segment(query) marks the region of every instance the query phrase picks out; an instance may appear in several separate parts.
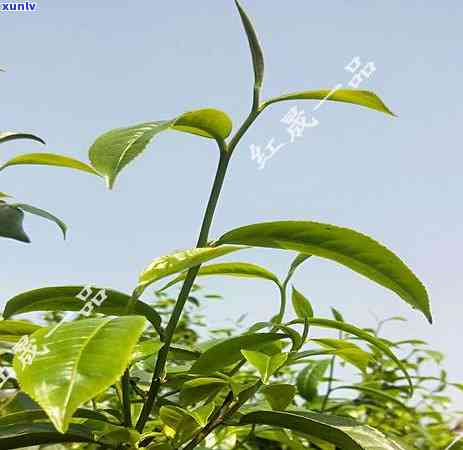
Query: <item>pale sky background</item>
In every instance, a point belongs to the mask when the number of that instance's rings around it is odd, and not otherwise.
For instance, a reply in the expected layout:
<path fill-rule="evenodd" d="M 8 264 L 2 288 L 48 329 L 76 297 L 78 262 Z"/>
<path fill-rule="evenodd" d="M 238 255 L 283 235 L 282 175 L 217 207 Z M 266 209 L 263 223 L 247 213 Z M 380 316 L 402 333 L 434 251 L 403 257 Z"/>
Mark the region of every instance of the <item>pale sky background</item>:
<path fill-rule="evenodd" d="M 372 312 L 380 317 L 403 314 L 410 322 L 388 325 L 389 338 L 423 338 L 448 355 L 445 366 L 453 380 L 463 381 L 462 342 L 462 175 L 461 116 L 458 112 L 463 101 L 461 56 L 463 4 L 456 0 L 444 2 L 418 1 L 246 1 L 242 2 L 256 24 L 266 55 L 264 98 L 291 91 L 332 87 L 351 79 L 343 67 L 356 55 L 366 62 L 374 60 L 377 70 L 360 88 L 375 90 L 399 117 L 395 119 L 354 105 L 327 103 L 315 114 L 321 125 L 305 131 L 303 137 L 280 151 L 261 172 L 250 158 L 249 144 L 265 145 L 273 136 L 277 143 L 289 139 L 281 118 L 294 104 L 309 113 L 314 102 L 281 103 L 264 113 L 236 150 L 211 232 L 213 238 L 234 227 L 262 221 L 287 219 L 314 220 L 353 228 L 378 239 L 403 258 L 428 287 L 435 321 L 433 325 L 390 292 L 330 261 L 311 259 L 295 277 L 295 285 L 312 300 L 318 315 L 329 315 L 329 306 L 335 306 L 353 323 L 365 327 L 373 323 Z M 169 2 L 147 1 L 70 1 L 39 1 L 37 13 L 0 13 L 0 66 L 8 70 L 0 76 L 1 104 L 1 130 L 25 130 L 37 133 L 47 141 L 47 148 L 25 140 L 1 146 L 1 161 L 24 152 L 43 151 L 62 153 L 87 161 L 87 149 L 98 135 L 110 129 L 152 120 L 169 119 L 185 111 L 203 107 L 224 109 L 238 125 L 249 109 L 253 75 L 245 37 L 232 0 L 213 0 Z M 26 217 L 26 229 L 32 239 L 32 245 L 1 239 L 3 274 L 0 304 L 21 291 L 51 285 L 90 283 L 130 292 L 140 271 L 155 257 L 194 246 L 218 157 L 214 142 L 181 133 L 168 132 L 156 139 L 145 153 L 122 173 L 113 192 L 109 192 L 98 178 L 82 173 L 47 167 L 13 167 L 1 173 L 1 189 L 20 200 L 44 208 L 63 218 L 70 227 L 68 240 L 64 243 L 53 224 L 34 217 Z M 268 319 L 278 309 L 276 293 L 271 283 L 210 278 L 202 284 L 227 298 L 206 308 L 214 326 L 247 312 L 249 322 Z M 229 258 L 255 261 L 282 275 L 293 255 L 286 252 L 258 249 Z M 463 400 L 455 392 L 455 402 L 461 407 Z"/>

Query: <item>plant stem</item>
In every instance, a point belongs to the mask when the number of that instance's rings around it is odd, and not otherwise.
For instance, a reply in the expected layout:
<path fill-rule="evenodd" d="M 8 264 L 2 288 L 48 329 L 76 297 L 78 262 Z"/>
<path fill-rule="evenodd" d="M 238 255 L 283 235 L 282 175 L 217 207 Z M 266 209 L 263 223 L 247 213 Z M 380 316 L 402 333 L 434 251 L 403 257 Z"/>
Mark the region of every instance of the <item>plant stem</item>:
<path fill-rule="evenodd" d="M 122 390 L 122 398 L 124 418 L 124 426 L 131 428 L 132 426 L 131 408 L 130 395 L 130 380 L 129 369 L 127 368 L 124 373 L 121 380 Z"/>
<path fill-rule="evenodd" d="M 165 338 L 163 347 L 159 351 L 153 376 L 147 398 L 135 428 L 140 432 L 142 432 L 158 394 L 162 382 L 164 370 L 174 333 L 176 328 L 185 304 L 187 300 L 200 266 L 189 269 L 165 331 Z M 207 241 L 210 228 L 219 197 L 223 184 L 230 158 L 230 154 L 226 152 L 226 148 L 223 143 L 219 144 L 221 149 L 219 162 L 209 199 L 204 216 L 197 243 L 197 247 L 203 247 L 207 245 Z"/>

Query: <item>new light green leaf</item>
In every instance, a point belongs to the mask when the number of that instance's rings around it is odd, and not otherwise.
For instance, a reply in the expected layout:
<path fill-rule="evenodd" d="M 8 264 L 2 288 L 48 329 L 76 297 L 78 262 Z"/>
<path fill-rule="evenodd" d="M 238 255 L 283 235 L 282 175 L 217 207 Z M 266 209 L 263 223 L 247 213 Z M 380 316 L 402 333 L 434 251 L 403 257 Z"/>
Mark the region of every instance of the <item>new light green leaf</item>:
<path fill-rule="evenodd" d="M 195 248 L 190 250 L 182 251 L 157 258 L 141 273 L 136 291 L 139 296 L 151 283 L 170 275 L 198 266 L 205 262 L 241 249 L 243 247 L 225 245 L 225 246 Z"/>
<path fill-rule="evenodd" d="M 267 344 L 288 337 L 284 334 L 276 333 L 251 333 L 225 340 L 207 349 L 197 360 L 191 368 L 190 372 L 195 373 L 212 373 L 225 368 L 241 360 L 242 356 L 241 350 L 258 350 Z"/>
<path fill-rule="evenodd" d="M 298 411 L 290 412 L 262 411 L 256 411 L 242 416 L 240 420 L 240 425 L 247 425 L 251 424 L 264 425 L 289 429 L 299 433 L 315 436 L 335 445 L 343 450 L 405 450 L 397 444 L 391 441 L 384 435 L 380 432 L 368 426 L 362 425 L 350 418 L 331 415 Z"/>
<path fill-rule="evenodd" d="M 23 225 L 24 215 L 23 211 L 16 207 L 5 203 L 0 203 L 0 237 L 8 238 L 20 241 L 21 242 L 30 243 L 30 239 L 23 229 Z"/>
<path fill-rule="evenodd" d="M 17 156 L 4 163 L 0 168 L 2 170 L 9 166 L 20 165 L 44 165 L 75 169 L 99 176 L 101 175 L 89 165 L 73 158 L 61 155 L 49 153 L 31 153 Z"/>
<path fill-rule="evenodd" d="M 22 210 L 31 214 L 36 215 L 51 221 L 58 225 L 62 232 L 65 239 L 66 237 L 67 227 L 65 223 L 57 217 L 46 211 L 27 204 L 19 203 L 11 204 L 11 206 L 16 207 Z"/>
<path fill-rule="evenodd" d="M 255 78 L 255 88 L 259 89 L 262 87 L 264 74 L 264 61 L 263 52 L 261 47 L 255 30 L 253 26 L 251 21 L 237 0 L 234 0 L 239 13 L 245 31 L 247 36 L 252 58 L 254 72 Z"/>
<path fill-rule="evenodd" d="M 393 116 L 395 115 L 376 94 L 370 91 L 351 89 L 339 89 L 334 92 L 327 98 L 326 97 L 330 94 L 331 90 L 327 89 L 321 90 L 303 91 L 284 95 L 270 99 L 264 103 L 263 108 L 277 102 L 292 100 L 322 100 L 326 98 L 327 101 L 342 102 L 354 104 L 376 110 Z"/>
<path fill-rule="evenodd" d="M 76 297 L 87 287 L 82 285 L 77 286 L 57 286 L 42 288 L 31 290 L 18 294 L 7 301 L 3 315 L 6 319 L 19 314 L 41 311 L 80 311 L 87 301 Z M 95 308 L 95 312 L 110 315 L 122 316 L 126 314 L 127 310 L 127 305 L 131 302 L 131 297 L 124 293 L 111 289 L 99 287 L 91 286 L 92 293 L 90 299 L 103 289 L 107 297 L 101 305 Z M 161 321 L 161 317 L 152 307 L 139 300 L 135 303 L 135 313 L 146 317 L 158 332 L 162 336 Z"/>
<path fill-rule="evenodd" d="M 241 278 L 266 279 L 274 282 L 278 285 L 280 284 L 278 279 L 275 275 L 264 268 L 255 264 L 240 262 L 224 262 L 226 263 L 221 263 L 206 265 L 201 267 L 197 275 L 198 277 L 203 276 L 227 276 Z M 161 292 L 178 283 L 184 280 L 186 277 L 187 271 L 178 276 L 161 288 L 158 292 Z"/>
<path fill-rule="evenodd" d="M 143 123 L 124 128 L 118 128 L 105 133 L 97 138 L 89 150 L 89 158 L 94 168 L 105 177 L 109 188 L 113 187 L 116 178 L 123 168 L 140 155 L 155 136 L 165 130 L 172 129 L 222 141 L 230 134 L 232 127 L 231 119 L 223 112 L 213 109 L 202 109 L 182 114 L 172 120 L 159 121 Z"/>
<path fill-rule="evenodd" d="M 49 351 L 37 354 L 30 365 L 23 365 L 15 355 L 14 366 L 21 389 L 43 408 L 58 431 L 66 434 L 72 416 L 77 409 L 116 382 L 128 365 L 134 348 L 145 326 L 145 318 L 138 316 L 125 316 L 118 318 L 105 318 L 89 319 L 63 324 L 55 330 L 51 336 L 45 337 L 47 330 L 40 330 L 31 335 L 36 341 L 38 349 L 45 349 Z"/>
<path fill-rule="evenodd" d="M 0 144 L 6 142 L 14 140 L 22 139 L 26 139 L 36 141 L 41 143 L 45 145 L 45 141 L 41 138 L 35 135 L 30 133 L 20 132 L 1 132 L 0 135 Z"/>
<path fill-rule="evenodd" d="M 261 391 L 264 395 L 267 401 L 270 405 L 273 410 L 285 410 L 289 405 L 292 401 L 296 393 L 296 389 L 293 385 L 289 384 L 270 384 L 262 387 Z"/>
<path fill-rule="evenodd" d="M 288 357 L 288 353 L 281 353 L 269 356 L 263 353 L 257 351 L 247 350 L 241 350 L 241 352 L 246 359 L 253 367 L 257 369 L 261 377 L 262 383 L 267 384 L 270 378 L 286 361 Z"/>
<path fill-rule="evenodd" d="M 426 290 L 420 281 L 408 267 L 392 252 L 376 241 L 369 237 L 350 229 L 327 224 L 305 221 L 277 221 L 250 225 L 235 229 L 225 234 L 215 242 L 215 245 L 231 244 L 292 250 L 315 255 L 335 261 L 351 269 L 377 283 L 393 291 L 414 308 L 418 309 L 432 322 L 428 296 Z"/>
<path fill-rule="evenodd" d="M 25 321 L 21 320 L 0 320 L 0 341 L 13 342 L 17 342 L 22 336 L 29 335 L 42 328 L 39 326 L 30 322 Z"/>
<path fill-rule="evenodd" d="M 313 317 L 314 314 L 312 306 L 308 299 L 301 293 L 297 289 L 293 287 L 292 290 L 292 304 L 297 317 L 302 319 L 307 318 Z"/>

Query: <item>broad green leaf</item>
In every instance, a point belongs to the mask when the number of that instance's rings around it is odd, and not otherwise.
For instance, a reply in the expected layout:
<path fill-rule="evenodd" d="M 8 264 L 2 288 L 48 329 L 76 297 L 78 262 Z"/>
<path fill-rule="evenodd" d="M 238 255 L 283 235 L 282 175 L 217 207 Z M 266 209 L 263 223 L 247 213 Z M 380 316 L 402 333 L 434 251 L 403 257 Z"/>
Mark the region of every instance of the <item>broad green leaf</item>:
<path fill-rule="evenodd" d="M 268 384 L 270 378 L 286 361 L 288 357 L 288 353 L 281 353 L 274 355 L 269 356 L 263 353 L 257 351 L 249 350 L 241 350 L 241 352 L 246 359 L 253 367 L 257 369 L 259 373 L 264 384 Z"/>
<path fill-rule="evenodd" d="M 201 377 L 190 381 L 185 382 L 180 393 L 180 400 L 186 405 L 199 402 L 210 397 L 214 396 L 220 392 L 221 389 L 229 384 L 224 379 L 213 377 Z"/>
<path fill-rule="evenodd" d="M 0 448 L 3 450 L 20 449 L 35 445 L 61 443 L 95 442 L 92 435 L 91 429 L 82 425 L 71 425 L 67 433 L 63 434 L 56 431 L 52 425 L 47 423 L 37 423 L 33 424 L 20 424 L 0 426 Z"/>
<path fill-rule="evenodd" d="M 224 262 L 226 263 L 211 264 L 200 268 L 197 276 L 228 276 L 242 278 L 247 278 L 264 279 L 272 281 L 279 285 L 279 281 L 277 277 L 266 269 L 255 264 L 240 262 Z M 157 292 L 161 292 L 174 285 L 184 280 L 186 277 L 187 272 L 185 272 L 175 278 Z"/>
<path fill-rule="evenodd" d="M 411 410 L 401 401 L 397 398 L 381 390 L 368 387 L 369 386 L 361 386 L 349 385 L 347 386 L 338 386 L 332 390 L 354 390 L 363 393 L 368 394 L 381 400 L 382 400 L 383 404 L 386 402 L 390 402 L 401 407 L 402 408 L 407 411 Z"/>
<path fill-rule="evenodd" d="M 410 393 L 413 394 L 413 384 L 409 374 L 404 365 L 394 354 L 390 349 L 387 343 L 383 340 L 365 331 L 347 323 L 320 318 L 312 318 L 308 319 L 304 319 L 308 321 L 311 326 L 315 326 L 342 331 L 353 335 L 369 343 L 374 347 L 380 350 L 394 362 L 403 373 L 408 381 L 410 388 Z M 305 323 L 302 319 L 296 319 L 288 324 L 301 323 Z"/>
<path fill-rule="evenodd" d="M 41 409 L 35 409 L 31 410 L 26 410 L 19 412 L 11 413 L 4 416 L 0 417 L 0 427 L 8 425 L 11 425 L 23 423 L 31 423 L 38 420 L 47 420 L 48 418 L 45 412 Z M 106 422 L 108 422 L 107 417 L 103 414 L 93 410 L 80 408 L 75 411 L 74 417 L 79 418 L 84 418 Z"/>
<path fill-rule="evenodd" d="M 207 423 L 209 418 L 214 410 L 215 406 L 213 402 L 211 402 L 197 408 L 191 411 L 190 414 L 196 421 L 200 426 L 204 427 Z"/>
<path fill-rule="evenodd" d="M 107 297 L 101 305 L 95 308 L 95 311 L 107 315 L 111 315 L 122 316 L 126 314 L 128 305 L 131 300 L 130 296 L 112 289 L 90 286 L 81 286 L 58 286 L 35 289 L 17 295 L 7 301 L 3 315 L 8 318 L 18 314 L 41 311 L 80 311 L 84 306 L 86 301 L 103 291 Z M 161 317 L 152 307 L 143 302 L 138 300 L 135 304 L 135 313 L 146 317 L 160 335 L 162 335 L 161 322 Z M 78 294 L 81 298 L 77 298 Z M 88 298 L 85 296 L 89 294 Z"/>
<path fill-rule="evenodd" d="M 136 291 L 138 296 L 151 284 L 158 280 L 170 275 L 198 266 L 205 262 L 241 249 L 244 247 L 232 246 L 219 246 L 217 247 L 206 247 L 177 252 L 172 254 L 160 257 L 156 259 L 141 273 Z"/>
<path fill-rule="evenodd" d="M 245 31 L 247 36 L 251 53 L 255 78 L 255 88 L 260 89 L 262 86 L 264 74 L 264 61 L 263 52 L 261 47 L 256 33 L 251 21 L 237 0 L 234 0 L 239 13 Z"/>
<path fill-rule="evenodd" d="M 189 112 L 183 114 L 175 120 L 172 126 L 172 129 L 189 133 L 212 139 L 220 140 L 224 140 L 230 135 L 232 128 L 232 123 L 229 117 L 224 112 L 214 109 L 203 109 Z"/>
<path fill-rule="evenodd" d="M 395 115 L 376 94 L 370 91 L 351 89 L 339 89 L 334 92 L 332 90 L 324 89 L 325 90 L 304 91 L 288 94 L 273 98 L 265 102 L 263 106 L 266 107 L 277 102 L 292 100 L 324 100 L 326 97 L 326 101 L 345 102 L 373 109 L 393 116 Z"/>
<path fill-rule="evenodd" d="M 273 410 L 285 410 L 289 405 L 292 401 L 296 393 L 296 389 L 293 385 L 289 384 L 270 384 L 272 385 L 263 386 L 261 390 L 265 397 L 268 402 Z"/>
<path fill-rule="evenodd" d="M 250 225 L 235 229 L 227 233 L 217 240 L 215 245 L 230 244 L 293 250 L 314 255 L 332 260 L 346 266 L 385 287 L 392 290 L 413 307 L 419 309 L 432 322 L 428 296 L 426 290 L 420 281 L 406 265 L 392 252 L 371 238 L 350 229 L 315 222 L 303 221 L 281 221 Z"/>
<path fill-rule="evenodd" d="M 340 339 L 321 338 L 317 339 L 311 339 L 311 342 L 315 342 L 325 348 L 335 350 L 335 355 L 338 356 L 345 361 L 350 363 L 358 368 L 362 371 L 365 372 L 369 363 L 372 359 L 371 355 L 353 343 Z"/>
<path fill-rule="evenodd" d="M 0 203 L 0 237 L 11 238 L 22 242 L 29 243 L 30 239 L 24 231 L 23 226 L 24 213 L 18 208 L 4 203 Z"/>
<path fill-rule="evenodd" d="M 242 358 L 241 350 L 258 350 L 267 344 L 288 337 L 284 334 L 274 333 L 252 333 L 228 339 L 217 344 L 211 347 L 204 352 L 193 365 L 190 371 L 193 373 L 212 373 L 222 369 L 241 360 Z"/>
<path fill-rule="evenodd" d="M 183 114 L 172 120 L 142 123 L 130 127 L 114 129 L 100 136 L 89 149 L 89 158 L 94 168 L 105 177 L 109 188 L 113 186 L 116 178 L 123 168 L 143 152 L 151 140 L 162 131 L 173 129 L 223 141 L 230 134 L 232 126 L 231 121 L 226 114 L 218 110 L 210 109 L 202 109 Z"/>
<path fill-rule="evenodd" d="M 30 365 L 21 363 L 16 355 L 14 361 L 14 367 L 21 388 L 45 410 L 58 431 L 66 433 L 72 416 L 77 409 L 116 382 L 128 365 L 134 348 L 145 326 L 145 318 L 138 316 L 126 316 L 119 318 L 88 319 L 63 324 L 47 337 L 47 330 L 39 330 L 32 335 L 41 351 L 34 357 Z M 46 380 L 45 386 L 42 380 Z"/>
<path fill-rule="evenodd" d="M 26 321 L 18 320 L 0 320 L 0 341 L 13 342 L 17 341 L 23 336 L 31 334 L 38 330 L 43 328 L 37 325 Z"/>
<path fill-rule="evenodd" d="M 362 425 L 349 418 L 330 415 L 296 411 L 292 412 L 259 411 L 243 415 L 240 420 L 240 424 L 245 425 L 252 424 L 279 427 L 290 429 L 296 432 L 315 436 L 335 445 L 343 450 L 405 450 L 397 444 L 389 440 L 380 432 L 368 426 Z"/>
<path fill-rule="evenodd" d="M 312 306 L 308 299 L 301 293 L 297 289 L 293 287 L 292 290 L 292 304 L 297 317 L 302 319 L 307 318 L 313 317 L 314 314 Z"/>
<path fill-rule="evenodd" d="M 36 141 L 41 143 L 45 145 L 46 144 L 44 140 L 34 134 L 22 132 L 1 132 L 0 135 L 0 144 L 6 142 L 14 140 L 22 139 L 26 139 Z"/>
<path fill-rule="evenodd" d="M 200 426 L 194 417 L 185 409 L 175 406 L 161 406 L 159 416 L 161 420 L 169 429 L 165 430 L 166 436 L 174 438 L 175 436 L 175 441 L 179 444 L 183 443 L 191 437 L 195 431 L 199 429 Z"/>
<path fill-rule="evenodd" d="M 318 361 L 315 361 L 302 370 L 299 374 L 297 378 L 297 385 L 298 393 L 307 400 L 311 401 L 316 398 L 318 391 L 318 387 L 322 380 L 327 370 L 330 365 L 330 360 L 322 360 Z"/>
<path fill-rule="evenodd" d="M 0 198 L 6 198 L 11 197 L 11 196 L 3 192 L 0 192 Z"/>
<path fill-rule="evenodd" d="M 10 166 L 19 165 L 44 165 L 61 167 L 74 169 L 90 173 L 98 176 L 102 176 L 89 165 L 73 158 L 61 155 L 49 153 L 31 153 L 17 156 L 8 161 L 0 167 L 0 171 Z"/>
<path fill-rule="evenodd" d="M 157 354 L 164 344 L 158 339 L 150 339 L 138 343 L 135 347 L 133 353 L 132 357 L 132 361 L 135 362 L 145 359 L 155 354 Z"/>
<path fill-rule="evenodd" d="M 19 203 L 20 204 L 11 204 L 11 206 L 16 207 L 26 212 L 39 216 L 56 223 L 61 230 L 63 234 L 64 238 L 66 238 L 66 234 L 67 228 L 66 224 L 58 218 L 50 213 L 41 209 L 31 206 L 31 205 Z"/>

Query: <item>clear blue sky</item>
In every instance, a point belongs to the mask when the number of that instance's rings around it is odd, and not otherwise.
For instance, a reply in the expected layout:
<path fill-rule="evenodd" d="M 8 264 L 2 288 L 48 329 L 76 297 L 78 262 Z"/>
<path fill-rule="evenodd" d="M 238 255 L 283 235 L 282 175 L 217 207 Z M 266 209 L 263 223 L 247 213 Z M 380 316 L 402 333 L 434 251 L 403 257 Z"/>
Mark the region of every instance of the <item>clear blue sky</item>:
<path fill-rule="evenodd" d="M 408 324 L 398 323 L 388 328 L 391 337 L 421 337 L 448 355 L 446 366 L 453 379 L 463 380 L 461 357 L 462 278 L 462 154 L 461 137 L 463 4 L 457 1 L 439 2 L 400 1 L 272 2 L 242 1 L 254 20 L 263 44 L 267 61 L 264 98 L 290 91 L 330 87 L 350 80 L 344 66 L 355 56 L 375 63 L 377 71 L 360 87 L 376 91 L 399 117 L 395 119 L 348 104 L 326 104 L 315 114 L 321 125 L 304 131 L 304 136 L 280 151 L 261 172 L 250 158 L 249 144 L 264 145 L 274 136 L 278 143 L 288 137 L 280 118 L 294 105 L 309 112 L 314 103 L 281 103 L 263 115 L 242 142 L 233 159 L 213 226 L 212 237 L 234 227 L 260 221 L 283 219 L 315 220 L 354 228 L 375 237 L 397 253 L 411 266 L 429 289 L 435 321 L 432 326 L 391 293 L 333 263 L 315 259 L 307 263 L 295 278 L 295 285 L 312 299 L 318 313 L 327 315 L 332 304 L 351 321 L 360 325 L 372 324 L 372 312 L 379 316 L 403 315 L 410 319 Z M 46 149 L 24 140 L 0 147 L 2 161 L 20 153 L 46 150 L 87 160 L 87 148 L 100 133 L 113 128 L 145 121 L 171 118 L 184 111 L 205 107 L 224 109 L 238 125 L 249 109 L 252 75 L 247 45 L 232 0 L 165 2 L 39 1 L 36 13 L 0 13 L 0 66 L 8 69 L 1 77 L 1 130 L 33 130 L 48 141 Z M 70 226 L 69 239 L 63 242 L 54 226 L 28 216 L 26 227 L 33 241 L 31 246 L 2 239 L 3 282 L 0 304 L 23 290 L 58 284 L 90 283 L 130 291 L 139 273 L 155 257 L 194 245 L 218 156 L 214 143 L 181 133 L 166 133 L 153 142 L 148 151 L 121 175 L 112 193 L 94 176 L 54 168 L 20 167 L 1 172 L 1 191 L 60 215 Z M 215 324 L 248 312 L 250 321 L 268 318 L 278 306 L 274 290 L 264 282 L 209 280 L 205 285 L 226 295 L 226 300 L 207 308 Z M 283 252 L 259 250 L 236 256 L 260 263 L 281 275 L 292 256 Z"/>

